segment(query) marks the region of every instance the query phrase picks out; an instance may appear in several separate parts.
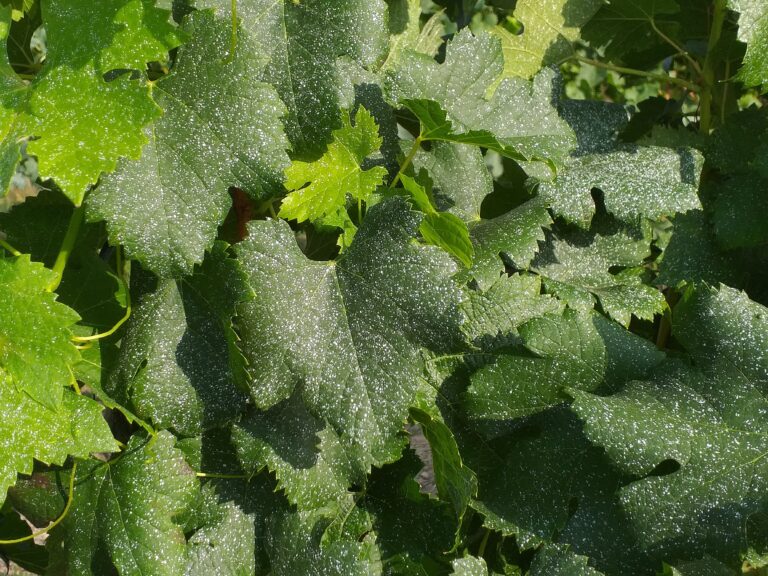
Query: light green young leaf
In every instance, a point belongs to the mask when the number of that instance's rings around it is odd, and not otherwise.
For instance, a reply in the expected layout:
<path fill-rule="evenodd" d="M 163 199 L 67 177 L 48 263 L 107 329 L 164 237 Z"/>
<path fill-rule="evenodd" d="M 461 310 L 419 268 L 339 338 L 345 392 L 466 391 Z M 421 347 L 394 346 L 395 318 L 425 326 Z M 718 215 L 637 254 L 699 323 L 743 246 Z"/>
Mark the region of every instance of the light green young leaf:
<path fill-rule="evenodd" d="M 550 70 L 543 71 L 530 82 L 516 78 L 503 80 L 490 98 L 488 94 L 502 73 L 504 64 L 501 44 L 497 37 L 486 34 L 474 36 L 467 30 L 458 34 L 448 46 L 445 61 L 442 65 L 425 56 L 411 52 L 404 54 L 401 65 L 388 75 L 387 82 L 391 99 L 413 111 L 422 123 L 422 140 L 438 139 L 484 146 L 516 158 L 545 161 L 555 165 L 563 160 L 575 143 L 572 131 L 560 117 L 552 103 L 554 75 Z"/>
<path fill-rule="evenodd" d="M 186 29 L 192 36 L 190 43 L 180 49 L 173 74 L 154 85 L 153 93 L 165 112 L 148 133 L 149 142 L 140 161 L 124 161 L 116 173 L 104 179 L 88 202 L 89 219 L 106 219 L 112 243 L 124 245 L 128 256 L 137 259 L 147 268 L 164 277 L 178 277 L 190 273 L 194 264 L 202 261 L 205 250 L 211 247 L 218 229 L 231 205 L 228 189 L 234 185 L 240 186 L 253 197 L 262 199 L 277 195 L 281 189 L 282 171 L 288 163 L 286 151 L 288 144 L 279 118 L 286 110 L 274 89 L 259 80 L 266 62 L 247 35 L 241 34 L 233 60 L 222 62 L 222 54 L 230 42 L 230 24 L 203 10 L 187 18 Z"/>
<path fill-rule="evenodd" d="M 311 413 L 337 430 L 350 459 L 365 467 L 394 459 L 400 454 L 402 426 L 423 365 L 419 350 L 421 346 L 437 350 L 453 349 L 461 342 L 459 304 L 462 296 L 450 277 L 456 267 L 442 251 L 412 242 L 421 219 L 399 198 L 372 206 L 352 245 L 336 263 L 310 261 L 302 254 L 287 223 L 283 221 L 258 221 L 251 224 L 249 237 L 238 246 L 238 255 L 250 277 L 250 285 L 260 297 L 239 307 L 239 331 L 243 339 L 241 348 L 251 365 L 251 395 L 260 408 L 268 408 L 297 393 Z"/>
<path fill-rule="evenodd" d="M 280 211 L 280 216 L 289 219 L 316 221 L 336 213 L 346 206 L 348 195 L 354 200 L 367 202 L 377 186 L 382 184 L 388 170 L 379 165 L 363 171 L 362 165 L 366 158 L 379 149 L 382 143 L 375 120 L 367 110 L 361 106 L 355 116 L 355 126 L 351 124 L 350 115 L 344 110 L 341 115 L 342 127 L 333 131 L 333 139 L 323 156 L 313 162 L 294 161 L 286 170 L 286 188 L 292 191 L 284 198 Z"/>
<path fill-rule="evenodd" d="M 514 35 L 501 25 L 494 28 L 493 32 L 501 41 L 504 54 L 504 77 L 520 76 L 526 78 L 531 78 L 543 68 L 553 64 L 557 64 L 573 53 L 572 45 L 579 37 L 580 30 L 603 4 L 604 0 L 556 0 L 552 2 L 542 2 L 538 0 L 519 0 L 515 6 L 514 17 L 524 26 L 522 34 Z"/>
<path fill-rule="evenodd" d="M 71 510 L 61 525 L 52 531 L 47 544 L 50 555 L 50 570 L 57 573 L 75 573 L 87 576 L 101 576 L 113 566 L 122 574 L 151 574 L 159 576 L 180 576 L 187 564 L 187 547 L 183 529 L 178 520 L 192 505 L 198 491 L 198 484 L 193 472 L 183 460 L 181 452 L 174 447 L 175 438 L 167 432 L 160 432 L 152 442 L 133 435 L 120 458 L 108 463 L 91 460 L 78 466 L 75 492 Z"/>
<path fill-rule="evenodd" d="M 0 502 L 5 502 L 7 489 L 15 483 L 17 473 L 31 474 L 33 470 L 33 459 L 51 465 L 63 465 L 68 455 L 84 459 L 89 458 L 92 452 L 117 452 L 118 446 L 101 414 L 102 408 L 97 402 L 68 390 L 64 394 L 57 408 L 49 408 L 37 402 L 15 386 L 8 374 L 0 369 L 0 409 L 5 416 L 0 424 Z"/>
<path fill-rule="evenodd" d="M 465 557 L 452 561 L 452 574 L 456 576 L 486 576 L 489 574 L 487 565 L 483 558 L 473 557 Z"/>
<path fill-rule="evenodd" d="M 389 44 L 389 52 L 383 63 L 379 68 L 379 73 L 384 72 L 391 68 L 396 67 L 403 52 L 410 50 L 434 57 L 443 41 L 442 37 L 444 32 L 439 13 L 434 14 L 421 28 L 422 0 L 396 0 L 389 3 L 388 12 L 390 33 Z"/>
<path fill-rule="evenodd" d="M 438 212 L 435 208 L 428 192 L 415 180 L 403 174 L 401 178 L 404 189 L 410 194 L 410 198 L 417 209 L 425 214 L 424 218 L 420 225 L 419 230 L 426 243 L 437 246 L 454 256 L 466 267 L 471 267 L 474 254 L 474 249 L 469 234 L 466 223 L 457 216 L 448 212 Z"/>
<path fill-rule="evenodd" d="M 79 317 L 75 311 L 56 301 L 56 295 L 47 290 L 51 283 L 56 280 L 56 274 L 37 263 L 33 263 L 28 255 L 12 259 L 0 259 L 0 363 L 0 367 L 10 378 L 14 386 L 45 406 L 55 410 L 60 407 L 63 390 L 73 382 L 71 368 L 79 359 L 80 355 L 72 343 L 70 327 L 78 321 Z"/>

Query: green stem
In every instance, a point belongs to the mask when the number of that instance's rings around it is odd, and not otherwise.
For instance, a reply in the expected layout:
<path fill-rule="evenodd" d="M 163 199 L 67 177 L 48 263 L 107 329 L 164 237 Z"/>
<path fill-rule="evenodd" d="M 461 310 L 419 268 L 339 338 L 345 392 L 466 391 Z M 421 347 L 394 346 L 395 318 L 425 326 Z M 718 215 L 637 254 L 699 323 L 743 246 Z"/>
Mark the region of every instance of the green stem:
<path fill-rule="evenodd" d="M 577 55 L 570 57 L 583 63 L 624 74 L 639 76 L 659 81 L 659 82 L 675 84 L 693 91 L 697 91 L 701 88 L 696 84 L 680 78 L 676 78 L 665 74 L 657 74 L 641 70 L 618 66 Z"/>
<path fill-rule="evenodd" d="M 88 336 L 73 336 L 72 340 L 76 342 L 86 343 L 109 337 L 117 331 L 131 316 L 132 308 L 129 288 L 127 284 L 125 269 L 129 264 L 130 260 L 127 260 L 121 265 L 121 247 L 118 246 L 117 251 L 118 273 L 119 277 L 125 288 L 126 294 L 126 308 L 124 316 L 110 329 L 105 332 L 95 334 Z"/>
<path fill-rule="evenodd" d="M 76 242 L 84 217 L 85 211 L 84 205 L 80 205 L 75 208 L 71 216 L 68 228 L 57 257 L 53 267 L 53 271 L 56 275 L 55 279 L 48 288 L 49 293 L 56 290 L 60 284 L 67 262 Z"/>
<path fill-rule="evenodd" d="M 390 188 L 394 188 L 400 180 L 405 171 L 409 167 L 420 148 L 423 140 L 421 135 L 415 139 L 412 147 L 402 164 L 396 175 L 390 184 Z"/>
<path fill-rule="evenodd" d="M 72 504 L 74 493 L 74 484 L 77 468 L 77 464 L 75 461 L 70 475 L 69 490 L 66 504 L 61 514 L 50 524 L 46 527 L 36 531 L 26 536 L 19 538 L 7 540 L 0 540 L 0 545 L 10 545 L 32 540 L 47 533 L 64 520 L 68 513 Z"/>
<path fill-rule="evenodd" d="M 21 252 L 17 250 L 4 240 L 5 239 L 0 238 L 0 246 L 8 252 L 13 256 L 17 257 L 22 255 L 22 253 Z"/>
<path fill-rule="evenodd" d="M 712 104 L 713 90 L 715 82 L 715 75 L 716 57 L 715 50 L 720 39 L 727 10 L 727 0 L 715 0 L 713 17 L 705 60 L 703 69 L 702 80 L 703 86 L 702 86 L 700 102 L 700 122 L 699 129 L 702 134 L 708 134 L 712 127 Z"/>
<path fill-rule="evenodd" d="M 487 529 L 480 544 L 478 551 L 478 557 L 483 557 L 485 552 L 486 547 L 490 536 L 491 531 Z"/>
<path fill-rule="evenodd" d="M 249 476 L 241 474 L 237 475 L 233 474 L 224 474 L 212 473 L 196 472 L 196 476 L 202 478 L 227 479 L 243 479 L 245 480 L 249 479 Z"/>
<path fill-rule="evenodd" d="M 650 17 L 650 23 L 656 34 L 671 46 L 690 63 L 694 70 L 701 76 L 703 73 L 702 69 L 698 62 L 681 46 L 661 31 L 657 26 L 654 19 Z"/>

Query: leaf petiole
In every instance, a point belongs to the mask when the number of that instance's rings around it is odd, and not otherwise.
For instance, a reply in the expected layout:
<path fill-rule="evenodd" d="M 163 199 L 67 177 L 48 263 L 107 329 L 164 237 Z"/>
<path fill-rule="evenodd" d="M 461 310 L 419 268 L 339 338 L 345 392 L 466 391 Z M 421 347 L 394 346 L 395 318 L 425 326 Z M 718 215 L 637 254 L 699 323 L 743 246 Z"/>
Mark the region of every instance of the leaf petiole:
<path fill-rule="evenodd" d="M 7 242 L 4 239 L 0 238 L 0 247 L 1 247 L 11 254 L 12 256 L 17 257 L 22 255 L 22 253 L 21 252 L 17 250 Z"/>
<path fill-rule="evenodd" d="M 422 135 L 419 135 L 414 141 L 413 145 L 400 168 L 391 183 L 389 188 L 394 188 L 400 180 L 405 171 L 410 165 L 418 152 L 423 141 Z"/>
<path fill-rule="evenodd" d="M 48 287 L 48 291 L 52 292 L 56 290 L 60 284 L 62 279 L 64 270 L 75 244 L 84 218 L 85 208 L 83 204 L 75 208 L 71 216 L 67 231 L 53 267 L 53 271 L 56 275 L 55 279 Z"/>

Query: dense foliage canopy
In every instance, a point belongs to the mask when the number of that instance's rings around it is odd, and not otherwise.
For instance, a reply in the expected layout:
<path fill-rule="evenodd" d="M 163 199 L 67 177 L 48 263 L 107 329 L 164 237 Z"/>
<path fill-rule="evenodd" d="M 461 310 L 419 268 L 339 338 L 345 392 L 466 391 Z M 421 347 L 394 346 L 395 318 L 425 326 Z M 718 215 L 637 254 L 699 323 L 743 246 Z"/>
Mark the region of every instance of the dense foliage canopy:
<path fill-rule="evenodd" d="M 687 576 L 763 574 L 768 570 L 768 111 L 768 3 L 761 0 L 113 0 L 0 0 L 0 302 L 0 564 L 49 575 L 364 576 L 373 575 Z M 409 439 L 427 446 L 428 486 L 415 480 L 424 464 L 409 447 Z"/>

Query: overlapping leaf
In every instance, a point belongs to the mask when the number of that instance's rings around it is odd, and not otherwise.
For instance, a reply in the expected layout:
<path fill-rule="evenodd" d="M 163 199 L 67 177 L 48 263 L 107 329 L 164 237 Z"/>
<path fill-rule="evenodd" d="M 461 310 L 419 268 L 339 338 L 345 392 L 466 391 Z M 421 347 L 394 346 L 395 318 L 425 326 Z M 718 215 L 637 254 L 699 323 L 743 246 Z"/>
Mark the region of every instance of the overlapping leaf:
<path fill-rule="evenodd" d="M 249 237 L 237 251 L 250 277 L 250 284 L 260 298 L 239 308 L 242 349 L 250 362 L 252 375 L 251 394 L 258 406 L 266 409 L 289 397 L 296 390 L 312 414 L 338 431 L 351 459 L 365 465 L 385 462 L 399 455 L 401 443 L 399 434 L 421 370 L 420 345 L 440 351 L 455 347 L 459 341 L 459 292 L 448 276 L 455 270 L 445 254 L 434 248 L 418 246 L 411 241 L 420 222 L 417 214 L 409 212 L 403 200 L 391 200 L 371 208 L 351 247 L 337 264 L 310 261 L 301 253 L 286 223 L 271 221 L 252 223 Z"/>
<path fill-rule="evenodd" d="M 758 0 L 728 0 L 728 7 L 740 13 L 739 20 L 738 39 L 748 44 L 742 67 L 739 72 L 739 77 L 747 86 L 759 86 L 764 88 L 768 83 L 768 60 L 765 55 L 768 50 L 768 7 Z"/>
<path fill-rule="evenodd" d="M 182 574 L 187 563 L 187 545 L 179 518 L 193 504 L 198 482 L 174 445 L 175 439 L 168 433 L 161 431 L 153 442 L 134 436 L 128 444 L 123 455 L 113 462 L 90 461 L 78 467 L 76 487 L 72 508 L 62 525 L 52 532 L 47 544 L 51 557 L 51 571 L 95 576 L 115 570 L 127 574 L 151 573 L 160 576 L 176 576 Z"/>
<path fill-rule="evenodd" d="M 237 337 L 231 325 L 236 305 L 252 297 L 245 275 L 235 260 L 227 257 L 225 244 L 217 243 L 202 265 L 196 268 L 193 275 L 182 280 L 158 279 L 140 270 L 134 270 L 131 288 L 136 306 L 121 344 L 117 367 L 105 388 L 108 393 L 126 406 L 130 406 L 137 415 L 161 428 L 169 428 L 184 436 L 197 435 L 203 430 L 232 420 L 245 408 L 247 383 L 245 361 L 235 346 Z"/>
<path fill-rule="evenodd" d="M 188 17 L 187 28 L 193 39 L 179 51 L 173 75 L 154 84 L 153 92 L 165 115 L 147 132 L 149 140 L 139 161 L 124 161 L 116 173 L 105 179 L 88 202 L 89 218 L 106 220 L 112 242 L 124 245 L 128 256 L 140 260 L 144 266 L 162 276 L 176 277 L 190 273 L 193 265 L 202 261 L 204 251 L 210 247 L 231 204 L 228 188 L 237 184 L 255 198 L 266 198 L 278 194 L 283 168 L 289 163 L 285 150 L 288 146 L 280 118 L 286 110 L 273 87 L 259 80 L 266 64 L 265 56 L 246 34 L 241 34 L 232 60 L 223 60 L 230 41 L 230 24 L 203 10 Z"/>
<path fill-rule="evenodd" d="M 517 158 L 545 160 L 552 163 L 560 162 L 574 145 L 573 134 L 552 105 L 553 73 L 545 71 L 536 76 L 532 83 L 518 78 L 504 80 L 490 97 L 489 92 L 503 72 L 503 56 L 500 41 L 496 37 L 486 34 L 473 36 L 468 32 L 461 32 L 448 46 L 445 60 L 442 65 L 423 55 L 411 52 L 404 54 L 401 64 L 388 77 L 390 98 L 412 110 L 422 123 L 421 136 L 423 140 L 444 140 L 487 147 Z"/>
<path fill-rule="evenodd" d="M 81 458 L 88 458 L 92 452 L 111 452 L 117 450 L 117 444 L 112 437 L 106 422 L 101 415 L 101 406 L 93 400 L 77 395 L 71 391 L 66 391 L 57 408 L 49 408 L 37 402 L 15 386 L 8 374 L 0 369 L 0 408 L 4 415 L 0 429 L 0 503 L 5 500 L 7 489 L 15 483 L 17 473 L 30 474 L 33 468 L 33 459 L 43 463 L 61 465 L 69 455 Z"/>

